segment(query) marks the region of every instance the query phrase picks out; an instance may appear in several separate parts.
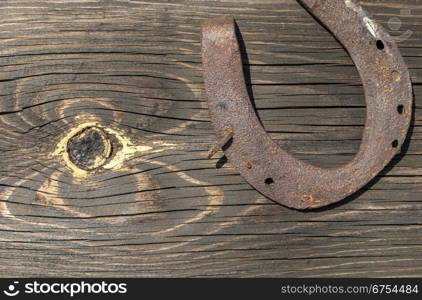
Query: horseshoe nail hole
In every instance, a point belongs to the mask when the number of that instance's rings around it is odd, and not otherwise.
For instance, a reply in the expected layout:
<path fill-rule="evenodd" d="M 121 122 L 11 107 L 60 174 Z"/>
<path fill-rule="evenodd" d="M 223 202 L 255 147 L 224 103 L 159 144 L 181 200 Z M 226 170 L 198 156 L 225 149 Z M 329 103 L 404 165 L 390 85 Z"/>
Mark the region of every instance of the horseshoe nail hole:
<path fill-rule="evenodd" d="M 265 182 L 266 185 L 270 185 L 274 183 L 274 182 L 273 178 L 269 177 L 270 178 L 266 178 L 264 182 Z"/>
<path fill-rule="evenodd" d="M 376 43 L 377 49 L 382 50 L 384 50 L 385 46 L 383 41 L 379 40 L 377 40 Z"/>
<path fill-rule="evenodd" d="M 394 140 L 392 143 L 392 147 L 395 148 L 397 148 L 399 143 L 398 144 L 398 140 Z"/>
<path fill-rule="evenodd" d="M 402 105 L 398 105 L 397 107 L 397 111 L 400 115 L 404 113 L 404 106 Z"/>

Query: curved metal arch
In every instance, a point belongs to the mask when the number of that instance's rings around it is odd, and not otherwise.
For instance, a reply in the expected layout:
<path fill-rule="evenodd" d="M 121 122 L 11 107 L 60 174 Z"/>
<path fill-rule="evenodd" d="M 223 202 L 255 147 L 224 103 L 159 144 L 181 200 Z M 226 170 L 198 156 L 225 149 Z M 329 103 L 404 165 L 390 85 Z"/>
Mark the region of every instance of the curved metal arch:
<path fill-rule="evenodd" d="M 313 16 L 329 29 L 332 33 L 344 46 L 353 60 L 362 79 L 367 109 L 366 122 L 359 151 L 352 161 L 338 168 L 320 168 L 294 158 L 276 144 L 266 132 L 261 124 L 251 103 L 245 83 L 241 57 L 235 31 L 235 23 L 233 17 L 224 17 L 205 21 L 202 25 L 202 55 L 205 83 L 211 120 L 221 147 L 230 162 L 251 185 L 264 195 L 285 206 L 296 209 L 308 209 L 322 207 L 339 201 L 359 190 L 381 171 L 398 152 L 406 137 L 411 119 L 413 95 L 409 73 L 401 55 L 393 39 L 382 27 L 371 20 L 362 8 L 352 0 L 298 0 Z"/>

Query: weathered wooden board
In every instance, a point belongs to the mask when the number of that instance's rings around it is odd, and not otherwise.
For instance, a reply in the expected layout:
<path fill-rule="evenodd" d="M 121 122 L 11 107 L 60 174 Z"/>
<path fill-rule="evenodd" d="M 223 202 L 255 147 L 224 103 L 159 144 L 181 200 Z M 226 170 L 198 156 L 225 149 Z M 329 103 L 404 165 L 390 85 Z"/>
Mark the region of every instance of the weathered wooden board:
<path fill-rule="evenodd" d="M 399 45 L 411 72 L 415 94 L 415 113 L 411 137 L 402 152 L 385 171 L 360 193 L 336 206 L 312 212 L 297 212 L 275 204 L 252 189 L 224 159 L 206 160 L 206 153 L 214 138 L 208 115 L 201 70 L 199 23 L 204 19 L 230 13 L 236 17 L 247 51 L 245 63 L 259 114 L 266 128 L 280 145 L 297 156 L 319 166 L 332 167 L 348 162 L 358 150 L 365 117 L 365 105 L 360 79 L 351 60 L 338 42 L 293 0 L 238 1 L 36 0 L 2 0 L 0 7 L 0 276 L 124 276 L 163 277 L 234 276 L 238 277 L 291 276 L 422 276 L 422 115 L 422 0 L 367 0 L 361 4 L 396 37 L 407 37 Z M 115 141 L 110 164 L 96 172 L 78 173 L 66 166 L 60 147 L 75 130 L 94 123 Z"/>

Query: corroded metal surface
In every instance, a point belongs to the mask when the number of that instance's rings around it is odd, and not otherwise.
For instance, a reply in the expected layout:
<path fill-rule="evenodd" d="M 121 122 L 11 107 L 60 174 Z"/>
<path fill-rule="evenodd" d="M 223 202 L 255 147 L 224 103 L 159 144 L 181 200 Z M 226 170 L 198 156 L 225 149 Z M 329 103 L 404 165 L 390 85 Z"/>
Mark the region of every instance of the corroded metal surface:
<path fill-rule="evenodd" d="M 322 207 L 339 201 L 359 190 L 381 171 L 398 152 L 407 135 L 412 113 L 412 89 L 408 70 L 393 39 L 384 30 L 381 26 L 375 23 L 355 1 L 347 0 L 299 0 L 301 4 L 317 19 L 326 26 L 346 48 L 353 60 L 361 76 L 365 94 L 367 109 L 367 117 L 361 145 L 358 153 L 351 162 L 338 168 L 327 169 L 319 168 L 294 158 L 276 144 L 267 133 L 259 121 L 251 102 L 246 88 L 238 42 L 236 37 L 234 18 L 224 17 L 205 21 L 202 26 L 202 55 L 206 90 L 211 118 L 220 145 L 231 163 L 250 184 L 263 194 L 283 205 L 297 209 L 308 209 Z"/>

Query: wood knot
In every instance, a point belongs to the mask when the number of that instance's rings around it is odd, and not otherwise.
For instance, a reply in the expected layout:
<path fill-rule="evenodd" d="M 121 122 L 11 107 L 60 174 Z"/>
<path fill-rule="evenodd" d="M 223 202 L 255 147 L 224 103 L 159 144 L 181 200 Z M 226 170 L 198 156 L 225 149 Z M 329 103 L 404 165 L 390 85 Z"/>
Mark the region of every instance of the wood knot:
<path fill-rule="evenodd" d="M 66 165 L 72 171 L 73 177 L 85 179 L 90 176 L 106 170 L 115 170 L 122 169 L 127 161 L 141 152 L 160 152 L 166 149 L 173 149 L 174 144 L 169 144 L 158 141 L 150 141 L 150 145 L 131 140 L 123 131 L 105 126 L 95 121 L 80 124 L 70 129 L 65 136 L 61 137 L 55 147 L 53 152 L 49 153 L 50 158 L 58 159 Z"/>
<path fill-rule="evenodd" d="M 85 170 L 93 170 L 104 165 L 111 154 L 112 149 L 111 142 L 106 133 L 101 128 L 95 127 L 87 127 L 78 132 L 68 140 L 66 150 L 72 163 L 79 168 Z"/>

